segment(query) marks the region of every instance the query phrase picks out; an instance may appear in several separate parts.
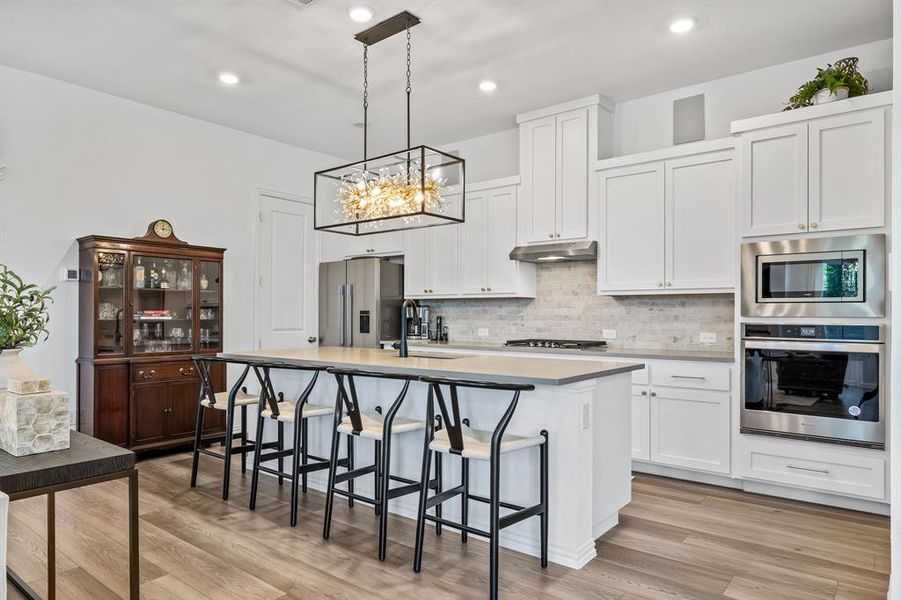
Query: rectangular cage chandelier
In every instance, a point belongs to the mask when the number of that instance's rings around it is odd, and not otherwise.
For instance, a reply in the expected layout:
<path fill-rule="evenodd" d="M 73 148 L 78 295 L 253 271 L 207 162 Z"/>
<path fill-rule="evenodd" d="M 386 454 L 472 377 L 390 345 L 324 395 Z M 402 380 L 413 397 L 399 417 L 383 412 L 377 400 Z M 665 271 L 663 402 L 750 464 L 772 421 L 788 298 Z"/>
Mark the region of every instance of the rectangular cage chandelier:
<path fill-rule="evenodd" d="M 411 27 L 421 22 L 416 16 L 404 11 L 356 35 L 355 39 L 363 44 L 363 158 L 359 161 L 320 171 L 314 172 L 314 229 L 356 236 L 458 223 L 465 221 L 465 159 L 425 145 L 412 146 L 410 124 L 411 78 Z M 405 30 L 407 38 L 406 53 L 406 149 L 375 157 L 368 157 L 368 47 Z"/>

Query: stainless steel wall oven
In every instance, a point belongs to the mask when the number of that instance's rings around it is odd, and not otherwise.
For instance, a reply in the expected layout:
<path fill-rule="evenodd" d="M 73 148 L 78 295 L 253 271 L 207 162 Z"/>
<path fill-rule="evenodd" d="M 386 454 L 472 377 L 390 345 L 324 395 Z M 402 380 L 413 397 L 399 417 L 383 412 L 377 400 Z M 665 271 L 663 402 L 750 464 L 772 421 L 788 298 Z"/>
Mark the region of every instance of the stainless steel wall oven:
<path fill-rule="evenodd" d="M 885 352 L 884 325 L 820 325 L 746 324 L 742 326 L 742 364 L 741 433 L 756 433 L 877 448 L 885 448 Z"/>
<path fill-rule="evenodd" d="M 884 234 L 822 238 L 811 238 L 742 244 L 742 285 L 741 314 L 746 317 L 881 317 L 885 315 L 886 246 Z"/>

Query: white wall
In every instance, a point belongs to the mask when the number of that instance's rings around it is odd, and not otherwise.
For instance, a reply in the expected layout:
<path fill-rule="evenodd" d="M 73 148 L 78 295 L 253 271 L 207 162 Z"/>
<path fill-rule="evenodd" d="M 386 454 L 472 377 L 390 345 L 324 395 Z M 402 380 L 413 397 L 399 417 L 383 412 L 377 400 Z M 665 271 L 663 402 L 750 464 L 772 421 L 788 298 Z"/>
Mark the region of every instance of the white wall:
<path fill-rule="evenodd" d="M 31 73 L 0 67 L 0 163 L 5 163 L 5 175 L 0 184 L 0 261 L 37 283 L 59 285 L 51 312 L 50 339 L 22 355 L 38 372 L 52 377 L 55 386 L 76 395 L 75 362 L 77 354 L 77 283 L 58 281 L 60 266 L 77 266 L 77 237 L 92 234 L 132 237 L 143 235 L 150 220 L 168 218 L 179 237 L 191 243 L 225 247 L 225 349 L 251 348 L 253 344 L 254 244 L 256 188 L 260 187 L 306 197 L 312 197 L 312 171 L 336 164 L 341 160 Z"/>
<path fill-rule="evenodd" d="M 890 404 L 889 415 L 889 448 L 891 515 L 891 559 L 889 600 L 901 599 L 901 406 L 898 401 L 901 396 L 901 364 L 897 359 L 891 362 L 889 377 L 891 385 L 889 398 L 894 399 Z M 901 131 L 901 119 L 893 118 L 892 153 L 892 189 L 891 222 L 895 224 L 901 223 Z M 896 291 L 891 296 L 891 322 L 895 324 L 901 323 L 901 293 L 897 292 L 901 287 L 901 254 L 896 250 L 890 254 L 890 288 Z M 894 39 L 901 39 L 901 1 L 895 0 L 893 4 L 893 29 Z M 893 71 L 895 80 L 901 81 L 901 44 L 895 44 L 893 48 L 894 62 Z M 891 355 L 896 357 L 901 356 L 901 336 L 893 329 L 891 337 Z M 901 110 L 901 97 L 896 94 L 893 98 L 893 114 L 898 115 Z"/>
<path fill-rule="evenodd" d="M 734 120 L 782 111 L 786 101 L 802 83 L 810 79 L 816 72 L 816 68 L 848 56 L 860 57 L 860 69 L 869 80 L 872 91 L 882 91 L 892 88 L 892 40 L 883 40 L 741 74 L 623 102 L 617 104 L 614 119 L 614 153 L 618 156 L 658 149 L 672 146 L 672 102 L 677 99 L 705 93 L 706 125 L 706 139 L 714 139 L 729 136 L 729 123 Z"/>
<path fill-rule="evenodd" d="M 440 149 L 457 153 L 466 160 L 466 178 L 468 182 L 476 182 L 515 175 L 519 174 L 519 131 L 515 124 L 515 117 L 510 115 L 511 129 L 501 131 L 441 146 Z"/>
<path fill-rule="evenodd" d="M 799 85 L 813 76 L 817 68 L 846 56 L 859 56 L 861 69 L 868 78 L 873 91 L 892 89 L 892 40 L 883 40 L 703 83 L 621 102 L 616 105 L 614 120 L 614 155 L 618 156 L 659 149 L 672 146 L 672 102 L 677 99 L 705 93 L 706 125 L 706 139 L 714 139 L 728 136 L 731 121 L 781 111 L 785 102 L 796 90 Z M 511 129 L 442 146 L 442 149 L 459 150 L 467 162 L 467 180 L 472 182 L 518 174 L 518 130 L 515 125 L 515 115 L 510 115 Z"/>

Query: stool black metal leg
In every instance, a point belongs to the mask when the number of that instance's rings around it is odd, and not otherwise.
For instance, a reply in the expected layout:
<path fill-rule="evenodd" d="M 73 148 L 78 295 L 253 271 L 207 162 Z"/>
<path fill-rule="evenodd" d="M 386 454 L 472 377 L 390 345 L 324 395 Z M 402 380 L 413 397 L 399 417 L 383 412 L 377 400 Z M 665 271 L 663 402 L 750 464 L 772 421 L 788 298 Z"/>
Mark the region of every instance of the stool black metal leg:
<path fill-rule="evenodd" d="M 381 460 L 381 446 L 382 442 L 378 440 L 374 440 L 374 464 L 376 468 L 374 472 L 374 488 L 375 500 L 374 511 L 376 516 L 380 516 L 381 504 L 381 481 L 382 475 L 381 471 L 382 467 Z"/>
<path fill-rule="evenodd" d="M 540 447 L 540 474 L 541 486 L 540 499 L 542 507 L 542 511 L 540 515 L 540 521 L 541 567 L 546 569 L 548 561 L 548 455 L 549 451 L 548 444 L 548 433 L 545 429 L 539 433 L 545 438 L 545 442 Z"/>
<path fill-rule="evenodd" d="M 443 490 L 443 478 L 442 457 L 442 453 L 437 453 L 435 457 L 435 467 L 436 473 L 435 477 L 436 481 L 436 494 L 440 494 Z M 435 507 L 435 516 L 440 519 L 442 516 L 442 504 L 438 503 Z M 435 527 L 435 532 L 437 536 L 441 536 L 442 532 L 442 525 L 440 522 L 436 522 Z"/>
<path fill-rule="evenodd" d="M 260 457 L 263 450 L 263 435 L 265 418 L 258 414 L 257 419 L 254 456 L 252 471 L 251 493 L 250 494 L 249 508 L 251 511 L 255 510 L 259 479 L 259 475 Z"/>
<path fill-rule="evenodd" d="M 301 446 L 301 464 L 305 466 L 308 464 L 308 439 L 309 435 L 308 426 L 308 419 L 304 418 L 301 421 L 301 436 L 300 440 Z M 306 471 L 301 475 L 302 491 L 304 494 L 307 492 L 308 478 Z"/>
<path fill-rule="evenodd" d="M 422 557 L 426 519 L 426 514 L 429 491 L 429 480 L 431 472 L 431 459 L 432 451 L 429 446 L 434 436 L 434 424 L 433 417 L 434 411 L 432 386 L 429 386 L 426 423 L 423 451 L 419 504 L 417 518 L 413 568 L 415 572 L 420 572 L 422 565 Z"/>
<path fill-rule="evenodd" d="M 330 456 L 330 461 L 325 510 L 323 534 L 324 539 L 328 539 L 330 534 L 330 528 L 334 498 L 334 493 L 335 481 L 341 434 L 333 429 L 332 445 Z M 336 420 L 336 427 L 340 420 L 340 415 Z"/>
<path fill-rule="evenodd" d="M 300 461 L 300 454 L 299 449 L 302 442 L 302 426 L 307 419 L 299 419 L 295 418 L 291 463 L 291 471 L 290 526 L 296 526 L 298 518 L 298 476 Z"/>
<path fill-rule="evenodd" d="M 378 544 L 378 552 L 379 560 L 384 561 L 386 557 L 387 545 L 387 530 L 389 513 L 388 509 L 390 482 L 390 451 L 391 445 L 390 434 L 390 429 L 386 423 L 386 428 L 383 433 L 383 438 L 381 444 L 381 490 L 377 493 L 380 500 Z"/>
<path fill-rule="evenodd" d="M 347 453 L 348 471 L 354 470 L 354 459 L 355 435 L 347 435 Z M 353 508 L 354 504 L 354 500 L 352 496 L 354 493 L 354 479 L 352 478 L 347 480 L 347 489 L 350 495 L 348 497 L 348 507 Z"/>
<path fill-rule="evenodd" d="M 196 419 L 194 446 L 192 462 L 192 469 L 190 487 L 196 487 L 196 483 L 199 463 L 200 450 L 202 445 L 203 423 L 205 408 L 202 404 L 198 404 L 198 411 Z"/>
<path fill-rule="evenodd" d="M 224 454 L 224 465 L 222 489 L 222 499 L 228 501 L 230 481 L 230 473 L 233 441 L 234 419 L 235 408 L 233 402 L 230 398 L 227 408 Z"/>
<path fill-rule="evenodd" d="M 468 526 L 469 506 L 469 458 L 462 458 L 461 473 L 461 482 L 463 487 L 463 491 L 461 497 L 461 522 L 464 526 Z M 464 530 L 461 533 L 461 542 L 465 544 L 468 540 L 468 532 Z"/>
<path fill-rule="evenodd" d="M 241 408 L 241 420 L 240 425 L 241 431 L 240 436 L 240 440 L 242 448 L 246 448 L 247 442 L 247 405 L 243 405 Z M 242 475 L 246 473 L 247 466 L 246 451 L 241 451 L 241 463 Z"/>
<path fill-rule="evenodd" d="M 281 453 L 284 449 L 284 423 L 280 421 L 277 424 L 277 447 L 279 454 L 277 461 L 279 474 L 280 473 L 284 472 L 284 459 L 281 455 Z M 283 475 L 278 475 L 278 484 L 283 486 L 284 479 Z"/>
<path fill-rule="evenodd" d="M 493 451 L 490 460 L 490 481 L 489 510 L 490 514 L 489 561 L 489 596 L 491 600 L 496 600 L 498 596 L 499 539 L 500 479 L 500 451 Z"/>

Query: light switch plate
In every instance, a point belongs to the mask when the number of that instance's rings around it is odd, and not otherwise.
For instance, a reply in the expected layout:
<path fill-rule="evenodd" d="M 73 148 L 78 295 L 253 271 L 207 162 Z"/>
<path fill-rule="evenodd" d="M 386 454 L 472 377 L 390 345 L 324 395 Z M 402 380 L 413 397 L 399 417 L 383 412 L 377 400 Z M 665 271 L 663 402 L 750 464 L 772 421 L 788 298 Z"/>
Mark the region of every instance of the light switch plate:
<path fill-rule="evenodd" d="M 602 331 L 602 337 L 605 339 L 616 339 L 616 330 L 610 329 L 605 329 L 603 330 Z"/>
<path fill-rule="evenodd" d="M 715 344 L 717 340 L 716 332 L 700 332 L 699 341 L 704 344 Z"/>
<path fill-rule="evenodd" d="M 479 328 L 478 331 L 478 336 L 481 337 L 487 337 L 489 334 L 489 330 L 486 328 Z"/>

